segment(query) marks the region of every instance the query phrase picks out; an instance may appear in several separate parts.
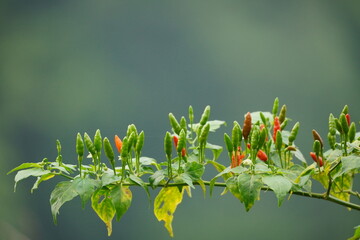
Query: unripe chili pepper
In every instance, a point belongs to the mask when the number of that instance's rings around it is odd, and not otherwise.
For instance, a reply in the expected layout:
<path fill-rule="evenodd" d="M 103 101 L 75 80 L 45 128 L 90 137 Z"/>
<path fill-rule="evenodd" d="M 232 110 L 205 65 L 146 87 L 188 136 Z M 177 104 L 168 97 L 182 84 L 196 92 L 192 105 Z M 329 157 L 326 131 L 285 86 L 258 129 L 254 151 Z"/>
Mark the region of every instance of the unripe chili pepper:
<path fill-rule="evenodd" d="M 234 125 L 232 131 L 232 138 L 233 150 L 236 151 L 237 147 L 240 146 L 241 136 L 241 130 L 239 124 L 235 121 L 234 120 Z"/>
<path fill-rule="evenodd" d="M 313 150 L 318 157 L 320 154 L 321 148 L 321 144 L 319 140 L 315 140 L 313 144 Z"/>
<path fill-rule="evenodd" d="M 251 147 L 252 149 L 256 149 L 258 148 L 259 140 L 259 129 L 256 127 L 254 127 L 251 135 Z"/>
<path fill-rule="evenodd" d="M 224 139 L 228 152 L 231 153 L 233 152 L 233 145 L 232 141 L 229 136 L 228 134 L 224 133 Z"/>
<path fill-rule="evenodd" d="M 336 129 L 342 134 L 343 132 L 344 134 L 344 131 L 341 124 L 339 119 L 335 118 L 334 119 Z"/>
<path fill-rule="evenodd" d="M 250 112 L 248 112 L 245 116 L 243 127 L 242 133 L 245 140 L 247 140 L 251 130 L 252 124 L 252 120 Z"/>
<path fill-rule="evenodd" d="M 356 127 L 354 122 L 353 121 L 350 125 L 349 130 L 349 135 L 348 133 L 349 137 L 349 141 L 352 142 L 354 141 L 356 133 Z"/>
<path fill-rule="evenodd" d="M 258 145 L 258 148 L 261 148 L 265 142 L 266 140 L 267 133 L 267 129 L 264 128 L 260 130 Z"/>
<path fill-rule="evenodd" d="M 282 136 L 281 131 L 277 131 L 276 134 L 276 139 L 275 146 L 278 151 L 281 151 L 283 141 L 282 140 Z"/>
<path fill-rule="evenodd" d="M 350 119 L 350 115 L 348 114 L 345 115 L 348 125 L 349 126 L 350 126 L 351 120 Z"/>
<path fill-rule="evenodd" d="M 99 153 L 101 152 L 102 144 L 102 139 L 101 134 L 99 129 L 97 129 L 95 133 L 94 140 L 94 145 L 97 152 Z"/>
<path fill-rule="evenodd" d="M 200 120 L 200 125 L 205 125 L 209 118 L 210 114 L 210 106 L 209 105 L 205 107 L 207 108 L 205 108 Z"/>
<path fill-rule="evenodd" d="M 110 162 L 113 166 L 114 162 L 114 154 L 113 149 L 108 138 L 106 136 L 103 141 L 104 145 L 104 148 L 105 154 L 110 161 Z"/>
<path fill-rule="evenodd" d="M 279 117 L 279 121 L 281 125 L 284 121 L 285 121 L 287 108 L 286 109 L 286 105 L 284 104 L 281 109 L 280 112 Z"/>
<path fill-rule="evenodd" d="M 210 129 L 210 125 L 208 122 L 203 128 L 201 132 L 199 140 L 200 144 L 201 145 L 205 146 L 207 139 Z"/>
<path fill-rule="evenodd" d="M 135 145 L 135 149 L 138 155 L 139 153 L 140 155 L 143 146 L 144 144 L 144 133 L 145 132 L 141 131 L 137 138 L 136 147 Z"/>
<path fill-rule="evenodd" d="M 335 135 L 336 134 L 336 130 L 335 119 L 332 113 L 331 115 L 330 113 L 329 118 L 329 131 L 331 135 Z"/>
<path fill-rule="evenodd" d="M 293 143 L 296 138 L 296 137 L 298 133 L 299 127 L 300 125 L 298 121 L 293 127 L 290 133 L 289 138 L 288 138 L 290 143 Z"/>
<path fill-rule="evenodd" d="M 349 130 L 349 127 L 345 114 L 342 113 L 340 116 L 339 120 L 342 128 L 345 134 L 347 134 Z"/>
<path fill-rule="evenodd" d="M 94 156 L 96 155 L 96 150 L 94 145 L 89 135 L 85 132 L 84 135 L 84 142 L 86 147 L 93 157 Z"/>
<path fill-rule="evenodd" d="M 186 131 L 182 130 L 180 132 L 177 148 L 177 152 L 180 153 L 182 152 L 182 149 L 186 147 L 186 137 L 185 132 Z"/>
<path fill-rule="evenodd" d="M 190 124 L 192 124 L 194 120 L 194 114 L 192 106 L 190 104 L 189 108 L 188 113 L 189 111 L 189 118 Z"/>
<path fill-rule="evenodd" d="M 122 142 L 120 138 L 116 135 L 115 135 L 114 139 L 115 145 L 119 153 L 121 153 L 123 143 Z"/>
<path fill-rule="evenodd" d="M 171 160 L 172 150 L 172 145 L 171 134 L 168 132 L 167 131 L 164 139 L 164 148 L 167 158 Z"/>
<path fill-rule="evenodd" d="M 281 130 L 280 121 L 279 123 L 279 118 L 277 117 L 274 118 L 273 129 L 273 138 L 274 142 L 276 142 L 276 138 L 277 132 Z"/>
<path fill-rule="evenodd" d="M 169 115 L 170 125 L 171 125 L 173 129 L 176 134 L 179 134 L 181 130 L 181 126 L 180 125 L 173 114 L 171 113 L 169 113 Z"/>
<path fill-rule="evenodd" d="M 135 141 L 136 137 L 134 132 L 131 132 L 131 133 L 128 139 L 128 147 L 127 151 L 130 152 L 131 150 L 131 149 L 135 143 Z M 124 152 L 124 149 L 123 150 Z"/>
<path fill-rule="evenodd" d="M 262 121 L 265 126 L 267 125 L 267 121 L 265 115 L 261 112 L 260 111 L 260 116 Z"/>
<path fill-rule="evenodd" d="M 334 135 L 332 135 L 329 131 L 328 136 L 328 141 L 331 148 L 331 149 L 335 150 L 336 139 Z"/>
<path fill-rule="evenodd" d="M 187 124 L 186 120 L 184 116 L 182 116 L 180 120 L 180 124 L 181 128 L 185 131 L 186 134 L 187 128 Z"/>
<path fill-rule="evenodd" d="M 348 114 L 349 109 L 348 106 L 349 105 L 345 105 L 341 113 L 346 114 L 344 115 Z"/>
<path fill-rule="evenodd" d="M 323 162 L 322 158 L 317 156 L 314 152 L 310 152 L 310 155 L 313 160 L 317 163 L 318 163 L 320 167 L 322 167 L 324 163 Z"/>
<path fill-rule="evenodd" d="M 279 101 L 278 97 L 276 97 L 273 104 L 272 113 L 274 117 L 277 115 L 279 105 Z"/>
<path fill-rule="evenodd" d="M 286 129 L 284 128 L 286 127 L 288 123 L 288 119 L 286 119 L 281 123 L 280 128 L 280 130 Z"/>
<path fill-rule="evenodd" d="M 129 141 L 127 136 L 126 136 L 123 138 L 122 145 L 121 158 L 124 159 L 128 156 L 129 150 Z"/>
<path fill-rule="evenodd" d="M 312 132 L 313 138 L 314 140 L 318 140 L 320 143 L 322 149 L 324 147 L 324 143 L 320 135 L 317 131 L 313 129 Z"/>
<path fill-rule="evenodd" d="M 268 158 L 265 152 L 261 150 L 259 150 L 257 154 L 257 157 L 261 160 L 265 162 L 269 159 Z"/>
<path fill-rule="evenodd" d="M 77 134 L 76 143 L 76 152 L 79 157 L 82 157 L 84 153 L 84 143 L 81 135 L 80 134 L 80 133 Z"/>
<path fill-rule="evenodd" d="M 138 134 L 136 126 L 134 124 L 129 124 L 131 125 L 128 125 L 127 132 L 127 136 L 128 138 L 133 131 L 136 137 Z"/>
<path fill-rule="evenodd" d="M 56 160 L 60 165 L 62 162 L 61 147 L 61 144 L 59 140 L 56 140 L 57 149 L 58 155 L 56 159 Z"/>

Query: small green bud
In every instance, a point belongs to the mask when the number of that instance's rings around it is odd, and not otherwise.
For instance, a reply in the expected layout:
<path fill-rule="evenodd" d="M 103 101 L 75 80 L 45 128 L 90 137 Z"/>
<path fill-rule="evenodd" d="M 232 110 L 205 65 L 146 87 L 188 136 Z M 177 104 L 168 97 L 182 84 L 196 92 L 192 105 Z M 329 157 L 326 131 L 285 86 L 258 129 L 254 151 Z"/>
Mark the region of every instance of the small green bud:
<path fill-rule="evenodd" d="M 136 144 L 135 149 L 138 154 L 140 154 L 143 146 L 144 144 L 144 133 L 145 132 L 141 131 L 137 138 L 137 140 Z"/>
<path fill-rule="evenodd" d="M 186 120 L 184 116 L 182 116 L 180 120 L 180 124 L 182 130 L 183 128 L 186 134 L 187 128 L 187 124 Z"/>
<path fill-rule="evenodd" d="M 167 131 L 164 139 L 164 148 L 166 155 L 168 159 L 171 159 L 172 151 L 172 141 L 171 134 L 168 132 Z"/>
<path fill-rule="evenodd" d="M 170 126 L 171 125 L 173 129 L 173 131 L 177 134 L 179 134 L 181 130 L 181 126 L 180 125 L 173 114 L 171 113 L 169 113 Z"/>
<path fill-rule="evenodd" d="M 200 145 L 205 145 L 207 140 L 208 135 L 210 130 L 210 125 L 208 122 L 202 129 L 200 136 L 200 137 L 199 141 Z"/>
<path fill-rule="evenodd" d="M 284 127 L 286 127 L 288 123 L 288 119 L 286 119 L 281 123 L 280 128 L 282 130 L 286 128 Z"/>
<path fill-rule="evenodd" d="M 259 129 L 256 127 L 255 126 L 252 130 L 251 139 L 251 148 L 253 149 L 257 149 L 259 144 Z"/>
<path fill-rule="evenodd" d="M 193 123 L 194 119 L 194 114 L 192 106 L 190 104 L 189 108 L 188 113 L 189 111 L 189 120 L 191 124 Z"/>
<path fill-rule="evenodd" d="M 329 118 L 329 131 L 331 135 L 335 135 L 336 134 L 336 130 L 335 119 L 333 115 L 333 114 L 330 113 Z"/>
<path fill-rule="evenodd" d="M 349 141 L 352 142 L 354 141 L 356 133 L 356 127 L 354 122 L 353 121 L 350 125 L 349 132 Z"/>
<path fill-rule="evenodd" d="M 281 131 L 277 131 L 276 134 L 276 141 L 275 146 L 278 151 L 281 151 L 283 140 L 282 141 L 282 136 Z"/>
<path fill-rule="evenodd" d="M 122 143 L 122 147 L 121 156 L 122 159 L 127 157 L 129 152 L 129 141 L 127 136 L 126 135 L 123 139 Z"/>
<path fill-rule="evenodd" d="M 76 152 L 78 155 L 78 156 L 82 157 L 84 153 L 84 143 L 81 135 L 80 134 L 80 133 L 77 134 L 76 143 Z"/>
<path fill-rule="evenodd" d="M 56 140 L 56 143 L 58 155 L 61 155 L 61 144 L 59 140 Z"/>
<path fill-rule="evenodd" d="M 267 121 L 265 115 L 261 112 L 260 111 L 260 116 L 262 121 L 265 126 L 267 125 Z"/>
<path fill-rule="evenodd" d="M 266 138 L 267 134 L 267 130 L 268 129 L 264 128 L 261 130 L 260 131 L 258 144 L 258 148 L 260 148 L 264 145 Z"/>
<path fill-rule="evenodd" d="M 274 117 L 274 119 L 277 114 L 279 106 L 279 101 L 278 97 L 276 97 L 273 104 L 272 113 Z"/>
<path fill-rule="evenodd" d="M 289 138 L 289 142 L 292 143 L 293 143 L 296 138 L 296 137 L 298 133 L 299 127 L 300 125 L 298 121 L 293 127 L 290 133 Z"/>
<path fill-rule="evenodd" d="M 200 120 L 200 125 L 205 125 L 209 118 L 210 114 L 210 106 L 209 105 L 205 107 L 207 108 L 205 108 Z"/>
<path fill-rule="evenodd" d="M 344 134 L 343 128 L 342 130 L 342 126 L 339 120 L 340 119 L 334 118 L 335 126 L 338 132 L 342 134 L 343 132 Z"/>
<path fill-rule="evenodd" d="M 339 120 L 342 128 L 345 134 L 347 134 L 349 130 L 348 122 L 347 121 L 346 117 L 344 113 L 343 112 L 340 116 Z"/>
<path fill-rule="evenodd" d="M 285 121 L 286 117 L 286 114 L 287 110 L 286 105 L 283 105 L 280 111 L 279 118 L 279 120 L 281 124 Z"/>
<path fill-rule="evenodd" d="M 101 134 L 99 129 L 97 129 L 95 133 L 94 140 L 94 145 L 97 152 L 99 153 L 101 152 L 102 144 L 102 139 Z"/>
<path fill-rule="evenodd" d="M 225 141 L 228 152 L 231 153 L 233 152 L 233 144 L 228 134 L 224 133 L 224 141 Z"/>
<path fill-rule="evenodd" d="M 232 131 L 232 138 L 233 150 L 236 151 L 237 151 L 238 146 L 240 146 L 242 136 L 241 134 L 241 130 L 240 126 L 237 121 L 234 121 L 234 125 Z"/>
<path fill-rule="evenodd" d="M 89 135 L 85 132 L 84 135 L 84 139 L 85 145 L 87 149 L 91 154 L 93 156 L 97 155 L 96 154 L 96 150 L 94 145 Z"/>
<path fill-rule="evenodd" d="M 349 110 L 348 105 L 345 105 L 341 113 L 346 115 L 347 113 L 348 115 Z"/>
<path fill-rule="evenodd" d="M 110 161 L 110 162 L 113 166 L 114 160 L 114 154 L 113 149 L 108 138 L 106 136 L 103 141 L 104 145 L 104 148 L 105 154 Z"/>

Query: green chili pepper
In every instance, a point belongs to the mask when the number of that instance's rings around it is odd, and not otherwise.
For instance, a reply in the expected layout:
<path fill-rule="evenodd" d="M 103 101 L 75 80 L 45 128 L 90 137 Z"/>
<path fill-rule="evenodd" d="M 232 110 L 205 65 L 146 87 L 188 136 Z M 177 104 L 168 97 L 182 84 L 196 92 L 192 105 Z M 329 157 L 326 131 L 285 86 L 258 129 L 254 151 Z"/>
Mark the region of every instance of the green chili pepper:
<path fill-rule="evenodd" d="M 129 150 L 129 141 L 127 136 L 126 135 L 123 139 L 122 143 L 122 147 L 121 158 L 124 159 L 128 156 Z"/>
<path fill-rule="evenodd" d="M 335 135 L 336 134 L 336 130 L 335 119 L 332 113 L 331 115 L 330 113 L 329 118 L 329 131 L 331 135 Z"/>
<path fill-rule="evenodd" d="M 288 119 L 286 119 L 281 123 L 280 127 L 280 131 L 281 130 L 285 129 L 286 125 L 287 127 Z M 280 120 L 279 119 L 279 121 L 280 121 Z"/>
<path fill-rule="evenodd" d="M 232 138 L 233 150 L 236 151 L 237 151 L 238 146 L 240 146 L 241 138 L 241 130 L 240 126 L 237 121 L 234 121 L 234 125 L 232 131 Z"/>
<path fill-rule="evenodd" d="M 347 121 L 346 117 L 344 113 L 343 112 L 340 116 L 339 120 L 344 133 L 347 134 L 349 130 L 348 122 Z"/>
<path fill-rule="evenodd" d="M 207 108 L 205 108 L 200 120 L 200 125 L 205 125 L 209 118 L 210 114 L 210 106 L 209 105 L 205 107 Z"/>
<path fill-rule="evenodd" d="M 354 141 L 356 133 L 356 127 L 354 122 L 353 121 L 350 125 L 349 130 L 349 135 L 348 133 L 349 137 L 349 141 L 352 142 Z"/>
<path fill-rule="evenodd" d="M 319 156 L 320 154 L 321 144 L 319 140 L 315 140 L 313 144 L 313 151 L 315 152 L 316 156 Z"/>
<path fill-rule="evenodd" d="M 137 138 L 134 132 L 132 132 L 129 137 L 128 140 L 128 150 L 127 148 L 128 154 L 131 150 L 131 149 L 135 144 L 135 139 Z M 124 152 L 124 149 L 123 150 Z"/>
<path fill-rule="evenodd" d="M 61 147 L 61 144 L 59 140 L 56 140 L 57 149 L 58 155 L 56 159 L 56 160 L 60 165 L 62 162 Z"/>
<path fill-rule="evenodd" d="M 274 118 L 277 114 L 279 105 L 279 100 L 277 96 L 274 101 L 272 111 L 273 116 Z"/>
<path fill-rule="evenodd" d="M 345 105 L 341 113 L 346 115 L 347 113 L 348 115 L 349 110 L 348 105 Z"/>
<path fill-rule="evenodd" d="M 168 132 L 167 131 L 164 139 L 164 148 L 166 155 L 168 159 L 171 159 L 172 151 L 172 141 L 171 134 Z"/>
<path fill-rule="evenodd" d="M 186 147 L 186 135 L 184 130 L 183 129 L 180 131 L 178 143 L 177 150 L 177 151 L 180 155 L 182 151 L 182 149 Z"/>
<path fill-rule="evenodd" d="M 224 140 L 226 144 L 227 149 L 230 154 L 233 152 L 233 144 L 228 134 L 224 133 Z"/>
<path fill-rule="evenodd" d="M 249 111 L 245 116 L 243 127 L 242 134 L 245 140 L 247 140 L 251 130 L 252 125 L 251 120 L 251 115 Z"/>
<path fill-rule="evenodd" d="M 252 131 L 251 138 L 251 148 L 255 150 L 258 148 L 259 140 L 259 129 L 256 127 L 254 127 Z"/>
<path fill-rule="evenodd" d="M 86 147 L 93 157 L 96 156 L 96 150 L 94 145 L 89 135 L 85 132 L 84 135 L 84 139 L 85 145 Z"/>
<path fill-rule="evenodd" d="M 141 131 L 137 138 L 137 142 L 135 147 L 135 151 L 140 155 L 142 148 L 144 144 L 144 133 L 145 132 Z"/>
<path fill-rule="evenodd" d="M 138 134 L 136 126 L 134 124 L 130 124 L 129 126 L 128 124 L 127 133 L 128 138 L 132 132 L 134 132 L 136 137 Z"/>
<path fill-rule="evenodd" d="M 312 133 L 314 140 L 318 140 L 320 143 L 322 149 L 324 146 L 323 140 L 322 139 L 320 135 L 317 131 L 313 129 L 312 132 Z"/>
<path fill-rule="evenodd" d="M 192 106 L 190 104 L 189 108 L 188 113 L 189 111 L 189 118 L 190 124 L 192 124 L 194 120 L 194 114 Z"/>
<path fill-rule="evenodd" d="M 81 135 L 80 134 L 80 133 L 77 134 L 76 143 L 76 152 L 78 155 L 78 156 L 82 157 L 84 153 L 84 143 Z"/>
<path fill-rule="evenodd" d="M 282 135 L 281 131 L 277 131 L 276 134 L 276 141 L 275 146 L 278 151 L 281 151 L 283 141 L 282 140 Z"/>
<path fill-rule="evenodd" d="M 187 124 L 186 120 L 184 116 L 182 116 L 180 120 L 180 124 L 181 128 L 185 131 L 186 134 L 187 131 Z"/>
<path fill-rule="evenodd" d="M 169 113 L 169 116 L 170 124 L 172 127 L 174 132 L 179 135 L 180 131 L 181 131 L 181 127 L 180 125 L 173 114 L 171 113 Z"/>
<path fill-rule="evenodd" d="M 296 137 L 298 133 L 299 127 L 300 125 L 298 121 L 293 127 L 290 133 L 289 138 L 288 138 L 290 143 L 293 143 L 296 138 Z"/>
<path fill-rule="evenodd" d="M 286 114 L 287 110 L 286 105 L 283 105 L 280 111 L 279 118 L 279 120 L 281 124 L 285 121 L 286 117 Z"/>
<path fill-rule="evenodd" d="M 101 152 L 102 144 L 102 139 L 101 134 L 99 129 L 97 129 L 95 133 L 94 140 L 94 145 L 97 152 L 99 153 Z"/>
<path fill-rule="evenodd" d="M 207 139 L 210 129 L 210 125 L 208 122 L 202 129 L 200 136 L 199 142 L 201 146 L 202 145 L 205 146 L 206 144 Z"/>
<path fill-rule="evenodd" d="M 258 148 L 261 148 L 264 144 L 266 140 L 267 133 L 267 129 L 265 128 L 261 129 L 260 131 L 258 143 Z"/>
<path fill-rule="evenodd" d="M 262 121 L 266 128 L 267 122 L 265 115 L 261 112 L 260 111 L 260 116 Z"/>
<path fill-rule="evenodd" d="M 112 165 L 113 165 L 114 161 L 114 154 L 113 149 L 108 138 L 106 136 L 103 141 L 104 145 L 104 148 L 105 154 L 109 160 Z"/>
<path fill-rule="evenodd" d="M 343 128 L 342 130 L 342 126 L 339 120 L 340 119 L 334 118 L 335 126 L 336 128 L 341 134 L 344 133 Z"/>
<path fill-rule="evenodd" d="M 336 139 L 334 135 L 332 135 L 329 131 L 328 136 L 328 141 L 331 148 L 331 149 L 335 150 Z"/>

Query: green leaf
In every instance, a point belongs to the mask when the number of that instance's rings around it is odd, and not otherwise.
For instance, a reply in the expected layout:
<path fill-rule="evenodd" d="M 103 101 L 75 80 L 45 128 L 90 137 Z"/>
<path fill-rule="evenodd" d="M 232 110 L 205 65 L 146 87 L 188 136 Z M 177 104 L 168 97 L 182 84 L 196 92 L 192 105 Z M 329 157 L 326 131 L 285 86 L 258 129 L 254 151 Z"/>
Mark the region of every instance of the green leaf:
<path fill-rule="evenodd" d="M 110 236 L 112 232 L 112 220 L 115 216 L 116 210 L 112 201 L 112 197 L 109 196 L 110 192 L 109 188 L 104 187 L 95 191 L 91 198 L 92 206 L 93 209 L 101 220 L 105 223 L 108 232 L 108 236 Z"/>
<path fill-rule="evenodd" d="M 255 200 L 259 200 L 260 196 L 260 191 L 263 184 L 259 175 L 255 175 L 244 173 L 238 176 L 238 184 L 239 192 L 244 203 L 246 211 L 249 211 L 254 204 Z"/>
<path fill-rule="evenodd" d="M 165 222 L 164 226 L 168 231 L 170 236 L 172 237 L 174 236 L 172 226 L 173 217 L 175 211 L 177 207 L 182 201 L 185 187 L 184 189 L 183 187 L 181 191 L 176 187 L 165 187 L 167 188 L 162 188 L 158 195 L 157 196 L 154 201 L 154 213 L 158 221 L 163 221 Z"/>
<path fill-rule="evenodd" d="M 206 162 L 212 164 L 219 173 L 221 173 L 227 169 L 224 165 L 221 164 L 214 161 L 208 161 Z M 231 177 L 232 175 L 229 173 L 231 171 L 229 170 L 229 172 L 226 172 L 225 172 L 219 176 L 222 176 L 224 180 L 225 180 Z M 228 167 L 229 169 L 230 169 L 230 167 Z"/>
<path fill-rule="evenodd" d="M 49 170 L 45 170 L 41 168 L 31 168 L 27 169 L 18 171 L 16 175 L 14 181 L 15 179 L 14 191 L 16 191 L 16 187 L 18 182 L 31 176 L 38 177 L 42 177 L 40 176 L 45 175 L 51 173 Z"/>
<path fill-rule="evenodd" d="M 82 207 L 84 208 L 87 201 L 89 201 L 92 195 L 99 186 L 100 188 L 100 182 L 96 180 L 87 177 L 85 178 L 79 178 L 81 177 L 74 179 L 73 184 L 73 186 L 75 190 L 80 197 L 82 201 Z"/>
<path fill-rule="evenodd" d="M 269 188 L 273 190 L 275 194 L 278 199 L 278 206 L 280 207 L 283 201 L 287 194 L 290 190 L 292 188 L 292 184 L 286 177 L 278 175 L 271 175 L 269 176 L 264 176 L 262 179 L 263 183 L 264 183 L 269 186 Z"/>
<path fill-rule="evenodd" d="M 126 211 L 127 211 L 131 204 L 132 200 L 132 193 L 129 188 L 130 187 L 125 187 L 120 184 L 118 184 L 111 190 L 110 194 L 111 200 L 115 208 L 116 212 L 116 218 L 118 222 Z"/>
<path fill-rule="evenodd" d="M 156 165 L 157 163 L 155 159 L 154 158 L 146 157 L 140 157 L 140 161 L 141 165 Z"/>
<path fill-rule="evenodd" d="M 197 162 L 187 162 L 185 166 L 185 173 L 186 173 L 190 176 L 192 180 L 196 181 L 200 179 L 201 179 L 202 176 L 205 170 L 205 166 Z"/>
<path fill-rule="evenodd" d="M 353 176 L 350 172 L 349 174 L 345 174 L 340 177 L 336 178 L 333 182 L 332 187 L 330 193 L 332 195 L 335 197 L 348 202 L 350 201 L 350 194 L 345 191 L 347 191 L 352 190 L 353 180 Z"/>
<path fill-rule="evenodd" d="M 243 202 L 243 199 L 241 194 L 240 193 L 238 185 L 238 177 L 231 177 L 227 179 L 226 184 L 227 189 L 230 190 L 231 193 L 242 202 Z"/>
<path fill-rule="evenodd" d="M 48 173 L 48 174 L 43 175 L 37 178 L 37 180 L 34 184 L 31 190 L 31 192 L 32 194 L 34 190 L 36 190 L 41 182 L 48 180 L 54 177 L 56 175 L 52 173 Z"/>
<path fill-rule="evenodd" d="M 147 195 L 149 201 L 149 203 L 151 199 L 150 197 L 150 193 L 148 189 L 148 187 L 144 181 L 140 178 L 133 174 L 130 174 L 129 179 L 130 177 L 131 182 L 132 181 L 143 188 L 145 191 Z"/>
<path fill-rule="evenodd" d="M 114 175 L 113 171 L 108 171 L 110 172 L 106 172 L 102 175 L 101 179 L 101 183 L 103 187 L 104 186 L 115 183 L 119 182 L 121 179 L 121 177 L 119 176 Z"/>
<path fill-rule="evenodd" d="M 260 111 L 255 111 L 257 112 L 252 112 L 251 114 L 252 122 L 255 123 L 258 121 L 262 122 L 260 115 Z M 273 118 L 273 114 L 269 112 L 261 112 L 264 114 L 265 118 L 269 119 L 271 121 Z"/>
<path fill-rule="evenodd" d="M 154 174 L 149 177 L 149 181 L 151 185 L 151 186 L 156 187 L 165 177 L 164 172 L 163 170 L 159 170 L 154 173 Z"/>
<path fill-rule="evenodd" d="M 354 235 L 350 238 L 346 239 L 349 240 L 359 240 L 360 238 L 360 225 L 358 226 L 357 226 L 353 229 L 355 229 Z"/>
<path fill-rule="evenodd" d="M 59 214 L 59 210 L 64 203 L 71 200 L 78 195 L 78 194 L 75 189 L 73 182 L 69 181 L 62 181 L 64 182 L 59 182 L 55 187 L 51 194 L 50 199 L 51 210 L 53 217 L 54 222 L 56 225 L 57 221 L 57 215 Z"/>
<path fill-rule="evenodd" d="M 336 176 L 340 176 L 353 170 L 360 169 L 360 156 L 346 156 L 341 158 L 342 165 L 342 169 L 338 175 Z"/>
<path fill-rule="evenodd" d="M 192 178 L 187 173 L 183 173 L 181 174 L 176 178 L 173 180 L 176 182 L 183 182 L 185 183 L 192 188 L 195 189 L 195 187 L 194 187 Z"/>
<path fill-rule="evenodd" d="M 213 154 L 213 158 L 212 160 L 214 161 L 219 158 L 220 155 L 223 150 L 223 147 L 221 146 L 208 143 L 207 142 L 205 148 L 210 149 L 211 149 L 211 150 Z"/>
<path fill-rule="evenodd" d="M 302 162 L 306 164 L 307 163 L 303 155 L 299 149 L 297 147 L 296 149 L 293 153 L 296 158 Z"/>
<path fill-rule="evenodd" d="M 42 166 L 38 163 L 24 163 L 22 164 L 17 167 L 16 167 L 8 172 L 7 175 L 15 171 L 16 171 L 28 168 L 42 168 Z"/>
<path fill-rule="evenodd" d="M 210 130 L 211 132 L 215 132 L 218 129 L 223 125 L 226 125 L 226 122 L 225 121 L 215 120 L 210 120 L 212 121 L 208 121 L 206 122 L 210 124 Z M 195 130 L 201 125 L 198 123 L 192 125 L 193 129 L 193 131 L 197 131 Z M 188 126 L 191 127 L 190 123 Z"/>

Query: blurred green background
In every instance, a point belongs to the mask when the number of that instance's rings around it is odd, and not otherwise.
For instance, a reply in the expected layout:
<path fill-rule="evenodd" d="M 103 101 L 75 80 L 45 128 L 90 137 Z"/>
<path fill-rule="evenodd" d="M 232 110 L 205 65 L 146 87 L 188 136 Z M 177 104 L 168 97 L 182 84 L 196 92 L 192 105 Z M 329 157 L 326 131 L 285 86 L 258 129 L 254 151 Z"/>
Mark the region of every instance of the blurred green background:
<path fill-rule="evenodd" d="M 40 161 L 45 157 L 56 158 L 56 138 L 62 142 L 64 160 L 76 164 L 75 143 L 76 133 L 85 131 L 92 135 L 100 127 L 103 136 L 124 135 L 128 124 L 133 123 L 147 134 L 143 154 L 164 160 L 162 139 L 166 130 L 170 129 L 167 116 L 170 111 L 177 116 L 186 115 L 188 106 L 193 105 L 198 118 L 206 104 L 212 106 L 212 119 L 226 120 L 230 124 L 211 137 L 214 143 L 222 144 L 222 136 L 225 131 L 229 132 L 232 121 L 242 122 L 244 113 L 257 110 L 270 111 L 274 97 L 279 97 L 281 104 L 287 104 L 289 117 L 293 119 L 290 128 L 297 120 L 302 124 L 297 143 L 306 157 L 311 148 L 311 129 L 315 128 L 325 137 L 327 132 L 327 121 L 330 111 L 337 115 L 347 103 L 353 120 L 360 119 L 358 104 L 360 99 L 360 1 L 126 1 L 18 1 L 2 0 L 0 4 L 0 178 L 1 195 L 0 222 L 0 239 L 8 240 L 113 239 L 170 239 L 162 223 L 157 222 L 148 203 L 144 191 L 134 188 L 133 204 L 120 222 L 114 222 L 113 235 L 107 239 L 105 227 L 88 205 L 82 211 L 79 199 L 65 204 L 61 210 L 57 226 L 53 225 L 48 196 L 57 181 L 46 182 L 33 195 L 29 192 L 34 180 L 19 183 L 17 192 L 13 193 L 13 175 L 5 176 L 6 172 L 23 162 Z M 229 194 L 219 198 L 220 190 L 216 190 L 214 196 L 204 199 L 200 189 L 195 189 L 192 199 L 185 198 L 177 210 L 173 224 L 176 239 L 345 239 L 352 235 L 354 226 L 360 224 L 359 213 L 328 202 L 293 196 L 278 209 L 274 194 L 262 192 L 261 199 L 248 214 L 241 203 Z M 227 163 L 227 157 L 223 152 L 220 162 Z M 355 179 L 355 185 L 359 186 L 359 179 Z M 314 188 L 323 191 L 316 183 Z M 154 199 L 157 191 L 151 191 Z"/>

